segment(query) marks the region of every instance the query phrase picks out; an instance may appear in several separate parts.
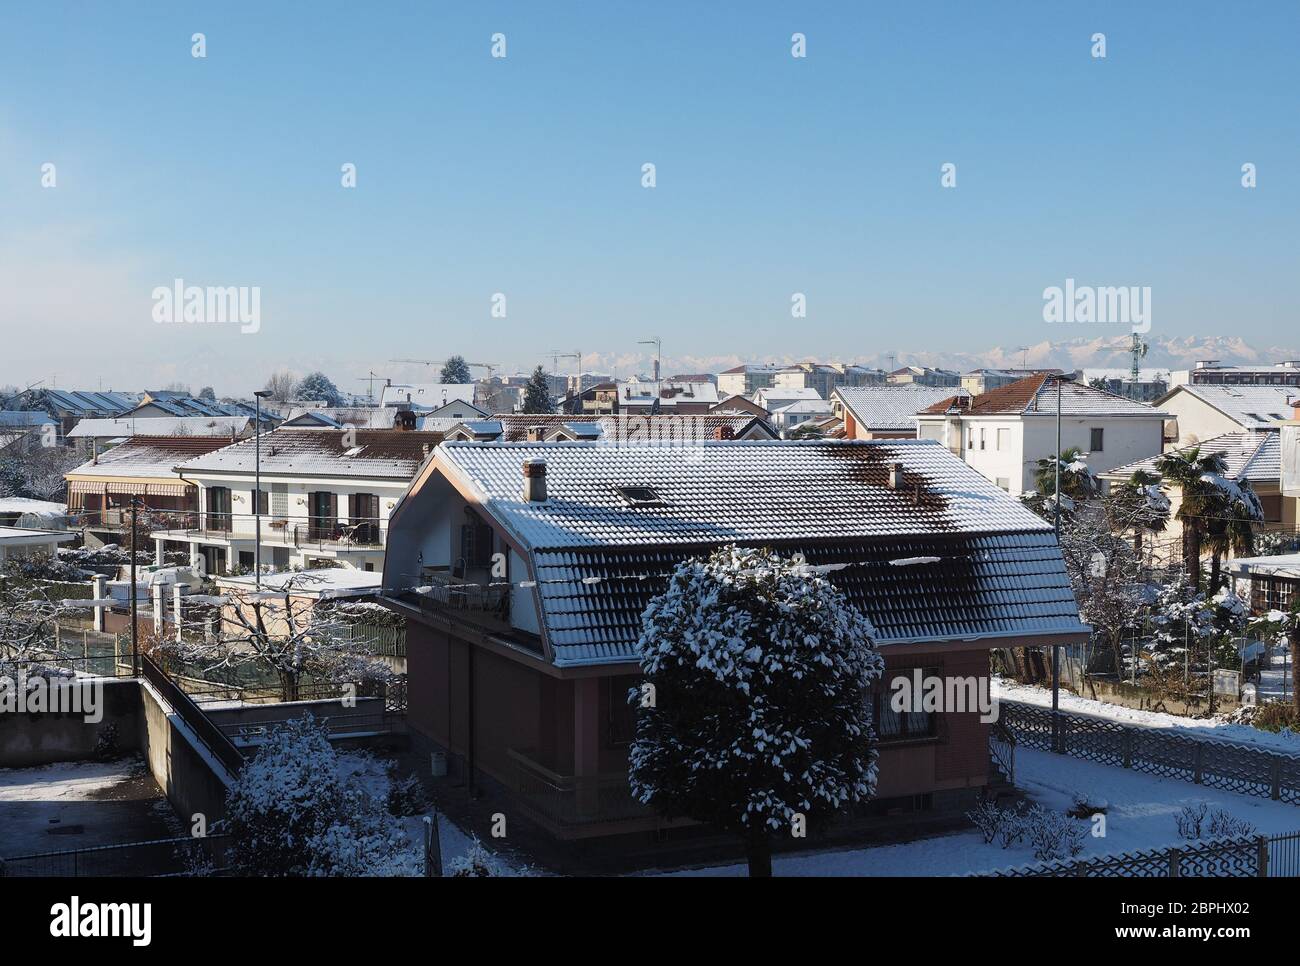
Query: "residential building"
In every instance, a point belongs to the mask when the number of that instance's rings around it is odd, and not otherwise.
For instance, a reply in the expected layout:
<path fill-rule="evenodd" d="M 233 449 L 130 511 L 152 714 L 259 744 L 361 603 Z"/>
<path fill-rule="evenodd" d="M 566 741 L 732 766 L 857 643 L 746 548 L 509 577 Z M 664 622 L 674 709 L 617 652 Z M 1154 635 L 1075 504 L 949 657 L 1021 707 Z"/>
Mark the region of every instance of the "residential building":
<path fill-rule="evenodd" d="M 407 616 L 408 722 L 416 749 L 447 751 L 461 780 L 487 781 L 560 839 L 664 828 L 662 821 L 631 800 L 627 787 L 627 754 L 634 721 L 625 695 L 639 680 L 637 643 L 644 607 L 664 589 L 675 564 L 730 542 L 802 555 L 825 573 L 872 622 L 887 666 L 875 706 L 880 747 L 878 795 L 861 813 L 882 816 L 914 811 L 958 816 L 981 796 L 991 780 L 990 729 L 977 712 L 923 712 L 905 722 L 887 711 L 891 680 L 916 670 L 943 676 L 988 676 L 990 649 L 1027 645 L 1076 645 L 1088 640 L 1051 527 L 933 441 L 706 442 L 690 459 L 667 459 L 658 447 L 447 442 L 437 448 L 391 517 L 384 604 Z"/>
<path fill-rule="evenodd" d="M 1196 447 L 1200 454 L 1218 453 L 1223 456 L 1227 467 L 1225 478 L 1236 481 L 1248 481 L 1262 504 L 1264 515 L 1262 529 L 1295 533 L 1298 528 L 1297 495 L 1285 496 L 1281 481 L 1281 448 L 1279 430 L 1273 429 L 1260 431 L 1238 431 L 1203 440 L 1191 445 L 1183 446 L 1172 452 L 1185 452 Z M 1181 490 L 1177 485 L 1164 482 L 1156 466 L 1158 455 L 1115 467 L 1100 476 L 1112 488 L 1129 479 L 1133 473 L 1140 470 L 1157 478 L 1170 501 L 1170 519 L 1164 532 L 1147 541 L 1161 560 L 1176 560 L 1181 553 L 1182 526 L 1175 516 L 1182 502 Z"/>
<path fill-rule="evenodd" d="M 1291 401 L 1300 396 L 1300 389 L 1283 386 L 1204 384 L 1183 384 L 1175 387 L 1156 401 L 1155 405 L 1169 414 L 1170 418 L 1166 425 L 1166 440 L 1174 446 L 1181 447 L 1231 433 L 1275 429 L 1280 422 L 1289 418 L 1292 412 Z"/>
<path fill-rule="evenodd" d="M 829 399 L 832 391 L 839 386 L 854 386 L 881 385 L 886 383 L 887 375 L 883 370 L 873 369 L 852 365 L 804 362 L 787 367 L 776 374 L 773 386 L 784 389 L 799 388 L 811 388 L 816 390 L 822 399 Z"/>
<path fill-rule="evenodd" d="M 717 386 L 720 396 L 735 396 L 752 397 L 757 390 L 773 386 L 777 374 L 786 368 L 778 364 L 747 364 L 734 367 L 718 374 Z"/>
<path fill-rule="evenodd" d="M 769 418 L 770 423 L 785 436 L 798 427 L 811 421 L 819 421 L 831 417 L 833 413 L 831 403 L 821 399 L 814 400 L 801 400 L 778 406 L 771 411 Z"/>
<path fill-rule="evenodd" d="M 275 414 L 264 407 L 258 407 L 255 403 L 233 402 L 226 403 L 194 397 L 182 392 L 158 390 L 146 392 L 138 405 L 118 415 L 122 419 L 207 416 L 212 417 L 243 417 L 254 421 L 260 416 L 263 429 L 272 428 L 277 421 Z"/>
<path fill-rule="evenodd" d="M 1201 360 L 1190 370 L 1171 371 L 1172 386 L 1189 385 L 1279 385 L 1300 387 L 1300 360 L 1286 360 L 1274 365 L 1223 365 L 1217 360 Z"/>
<path fill-rule="evenodd" d="M 831 400 L 834 415 L 843 420 L 844 436 L 849 439 L 896 439 L 917 438 L 916 414 L 935 403 L 953 396 L 952 388 L 902 384 L 851 388 L 841 387 L 833 392 Z M 956 395 L 968 395 L 964 389 Z"/>
<path fill-rule="evenodd" d="M 109 391 L 80 391 L 53 389 L 38 389 L 23 395 L 28 409 L 42 409 L 58 423 L 60 440 L 83 418 L 101 418 L 117 416 L 136 407 L 141 395 Z"/>
<path fill-rule="evenodd" d="M 1060 451 L 1075 448 L 1082 453 L 1090 469 L 1098 474 L 1127 463 L 1161 453 L 1165 413 L 1148 405 L 1051 374 L 1039 374 L 977 396 L 952 396 L 928 407 L 917 414 L 918 436 L 938 440 L 990 480 L 1016 497 L 1033 490 L 1038 461 L 1057 453 L 1057 407 L 1059 386 L 1061 421 Z"/>
<path fill-rule="evenodd" d="M 657 383 L 652 379 L 635 378 L 618 383 L 617 398 L 618 412 L 623 413 L 673 412 L 680 414 L 703 414 L 719 402 L 717 386 L 709 381 L 693 381 L 678 379 L 664 379 Z"/>
<path fill-rule="evenodd" d="M 66 474 L 68 511 L 97 539 L 116 543 L 116 535 L 129 519 L 132 500 L 137 499 L 137 514 L 143 511 L 156 518 L 170 518 L 183 527 L 199 509 L 197 485 L 193 482 L 177 475 L 175 467 L 181 462 L 229 445 L 230 439 L 218 436 L 149 436 L 137 435 L 106 451 L 98 454 Z"/>
<path fill-rule="evenodd" d="M 734 413 L 747 413 L 765 418 L 769 415 L 768 410 L 744 396 L 732 395 L 722 399 L 711 408 L 710 412 L 715 414 Z"/>
<path fill-rule="evenodd" d="M 905 366 L 892 371 L 888 375 L 888 382 L 892 384 L 913 384 L 929 386 L 943 386 L 958 387 L 960 383 L 960 375 L 953 371 L 932 368 L 920 366 Z"/>
<path fill-rule="evenodd" d="M 974 396 L 1002 387 L 1029 376 L 1045 372 L 1060 376 L 1063 372 L 1058 369 L 1006 369 L 982 368 L 960 375 L 960 387 L 968 394 Z"/>
<path fill-rule="evenodd" d="M 566 415 L 592 416 L 617 413 L 619 411 L 618 388 L 616 382 L 608 381 L 594 384 L 584 388 L 581 392 L 569 394 L 563 401 L 562 408 Z"/>
<path fill-rule="evenodd" d="M 73 541 L 77 536 L 71 532 L 0 526 L 0 571 L 8 561 L 22 559 L 47 558 L 55 556 L 59 544 Z"/>
<path fill-rule="evenodd" d="M 442 410 L 451 403 L 459 401 L 472 405 L 476 402 L 476 384 L 410 383 L 387 383 L 382 390 L 380 403 L 382 407 L 406 405 L 413 409 L 423 411 Z"/>
<path fill-rule="evenodd" d="M 814 388 L 789 388 L 773 386 L 768 388 L 761 388 L 755 392 L 752 401 L 758 406 L 770 413 L 776 410 L 797 402 L 810 401 L 822 401 L 823 397 Z"/>
<path fill-rule="evenodd" d="M 606 444 L 692 444 L 715 439 L 777 439 L 778 434 L 765 418 L 747 414 L 635 414 L 621 413 L 586 419 L 555 415 L 502 414 L 452 427 L 446 434 L 446 439 L 486 442 L 519 442 L 596 441 Z"/>
<path fill-rule="evenodd" d="M 1157 401 L 1169 391 L 1171 377 L 1168 370 L 1144 368 L 1139 370 L 1138 381 L 1133 382 L 1131 368 L 1085 368 L 1079 371 L 1078 379 L 1088 384 L 1139 401 L 1153 403 Z"/>
<path fill-rule="evenodd" d="M 81 419 L 67 435 L 67 439 L 84 452 L 101 451 L 135 436 L 161 437 L 166 436 L 203 436 L 222 437 L 228 440 L 248 437 L 253 433 L 254 420 L 246 416 L 147 416 L 137 417 L 129 414 L 121 417 Z"/>
<path fill-rule="evenodd" d="M 254 565 L 258 511 L 260 517 L 262 565 L 275 569 L 337 566 L 376 571 L 382 567 L 389 514 L 429 452 L 442 438 L 440 433 L 409 430 L 351 430 L 280 428 L 260 438 L 261 494 L 256 493 L 254 483 L 259 460 L 257 440 L 244 440 L 174 464 L 176 475 L 197 489 L 197 521 L 185 527 L 160 529 L 151 534 L 159 563 L 167 550 L 187 550 L 192 565 L 201 565 L 211 575 L 250 571 Z"/>

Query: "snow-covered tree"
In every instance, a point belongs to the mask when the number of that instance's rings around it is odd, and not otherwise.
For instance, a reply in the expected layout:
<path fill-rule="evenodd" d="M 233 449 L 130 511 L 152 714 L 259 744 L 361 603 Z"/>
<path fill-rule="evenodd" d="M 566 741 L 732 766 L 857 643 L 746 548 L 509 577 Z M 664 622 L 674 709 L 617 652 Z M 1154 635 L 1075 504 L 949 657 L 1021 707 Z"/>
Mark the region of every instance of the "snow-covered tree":
<path fill-rule="evenodd" d="M 65 609 L 56 592 L 51 592 L 45 584 L 25 578 L 9 568 L 0 578 L 0 676 L 14 677 L 19 669 L 30 673 L 46 673 L 51 665 L 58 663 L 59 658 L 68 656 L 58 640 L 56 622 Z"/>
<path fill-rule="evenodd" d="M 470 384 L 473 380 L 469 366 L 463 356 L 453 355 L 446 360 L 440 372 L 439 382 L 443 384 Z"/>
<path fill-rule="evenodd" d="M 1127 480 L 1113 488 L 1106 502 L 1107 512 L 1113 531 L 1132 533 L 1134 551 L 1141 556 L 1144 535 L 1162 533 L 1167 527 L 1171 506 L 1170 500 L 1160 487 L 1156 476 L 1138 469 Z"/>
<path fill-rule="evenodd" d="M 822 575 L 796 558 L 783 558 L 773 551 L 726 546 L 706 558 L 687 559 L 676 568 L 665 591 L 648 604 L 638 645 L 644 684 L 628 694 L 638 711 L 636 733 L 628 759 L 633 796 L 668 816 L 685 816 L 733 831 L 745 839 L 751 875 L 771 875 L 771 839 L 803 822 L 814 823 L 875 793 L 877 754 L 871 714 L 871 690 L 884 669 L 870 622 Z"/>
<path fill-rule="evenodd" d="M 295 389 L 299 381 L 293 373 L 284 369 L 273 372 L 267 379 L 264 388 L 271 393 L 271 399 L 280 403 L 288 403 L 293 397 Z"/>
<path fill-rule="evenodd" d="M 1100 484 L 1091 471 L 1078 448 L 1067 448 L 1056 458 L 1049 457 L 1038 460 L 1035 475 L 1035 485 L 1038 491 L 1046 497 L 1054 495 L 1057 466 L 1060 470 L 1060 493 L 1076 501 L 1095 496 L 1100 493 Z"/>
<path fill-rule="evenodd" d="M 320 580 L 303 572 L 278 583 L 276 590 L 233 589 L 217 597 L 191 598 L 190 611 L 183 617 L 180 640 L 170 635 L 156 642 L 158 650 L 198 669 L 205 676 L 220 670 L 252 666 L 274 672 L 279 679 L 283 701 L 299 700 L 299 689 L 305 677 L 324 682 L 364 687 L 393 679 L 389 665 L 371 653 L 365 644 L 353 641 L 345 629 L 356 620 L 335 613 L 331 603 L 314 601 L 302 593 Z"/>
<path fill-rule="evenodd" d="M 523 412 L 527 414 L 549 414 L 554 412 L 555 406 L 550 394 L 549 383 L 544 369 L 539 365 L 534 371 L 525 387 L 523 407 Z"/>
<path fill-rule="evenodd" d="M 342 405 L 344 401 L 343 396 L 335 384 L 322 372 L 316 371 L 308 374 L 298 383 L 295 392 L 298 398 L 308 400 L 323 400 L 327 406 L 335 407 Z"/>
<path fill-rule="evenodd" d="M 227 795 L 226 816 L 218 830 L 231 834 L 230 859 L 235 874 L 246 876 L 361 876 L 411 874 L 411 846 L 398 821 L 362 787 L 358 779 L 343 773 L 325 727 L 307 715 L 274 728 L 253 759 L 244 765 Z"/>
<path fill-rule="evenodd" d="M 216 396 L 213 387 L 209 386 L 205 386 L 200 389 L 197 397 L 198 399 L 212 402 L 216 402 Z"/>

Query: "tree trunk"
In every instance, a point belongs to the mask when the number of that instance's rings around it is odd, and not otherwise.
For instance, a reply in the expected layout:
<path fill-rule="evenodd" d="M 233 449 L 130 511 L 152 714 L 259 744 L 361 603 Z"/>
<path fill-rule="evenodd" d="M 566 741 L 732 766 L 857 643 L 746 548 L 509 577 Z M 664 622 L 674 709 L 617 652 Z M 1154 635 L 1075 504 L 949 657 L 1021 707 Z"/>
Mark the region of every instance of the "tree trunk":
<path fill-rule="evenodd" d="M 1221 578 L 1221 569 L 1222 551 L 1216 548 L 1212 553 L 1212 559 L 1210 580 L 1208 594 L 1212 596 L 1218 591 Z"/>
<path fill-rule="evenodd" d="M 1298 715 L 1300 715 L 1300 689 L 1296 685 L 1295 677 L 1296 669 L 1300 660 L 1300 630 L 1292 631 L 1289 636 L 1290 650 L 1290 681 L 1292 692 L 1293 707 Z"/>
<path fill-rule="evenodd" d="M 1140 560 L 1142 552 L 1142 544 L 1143 540 L 1142 531 L 1140 528 L 1135 528 L 1134 533 L 1134 546 L 1135 554 Z"/>
<path fill-rule="evenodd" d="M 1200 556 L 1201 535 L 1194 522 L 1185 523 L 1184 539 L 1184 561 L 1187 575 L 1193 589 L 1199 591 L 1201 587 Z"/>
<path fill-rule="evenodd" d="M 766 828 L 752 829 L 747 838 L 748 877 L 772 877 L 771 842 Z"/>

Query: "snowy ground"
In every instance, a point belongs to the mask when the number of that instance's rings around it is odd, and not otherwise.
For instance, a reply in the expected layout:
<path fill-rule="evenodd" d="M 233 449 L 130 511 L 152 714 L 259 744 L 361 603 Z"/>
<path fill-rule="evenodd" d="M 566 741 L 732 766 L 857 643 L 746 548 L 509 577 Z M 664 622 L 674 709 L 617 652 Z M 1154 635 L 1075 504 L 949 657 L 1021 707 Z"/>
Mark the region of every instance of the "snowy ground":
<path fill-rule="evenodd" d="M 1104 800 L 1108 806 L 1105 838 L 1088 837 L 1082 857 L 1180 844 L 1174 817 L 1183 806 L 1204 802 L 1253 824 L 1259 833 L 1272 834 L 1300 830 L 1300 807 L 1209 789 L 1192 784 L 1022 748 L 1016 753 L 1016 779 L 1031 801 L 1062 813 L 1071 806 L 1076 790 L 1092 801 Z M 773 874 L 785 876 L 947 876 L 1033 863 L 1032 850 L 1022 845 L 1006 849 L 985 842 L 975 831 L 896 845 L 775 857 Z M 678 876 L 742 876 L 747 873 L 743 864 L 671 872 Z"/>
<path fill-rule="evenodd" d="M 1060 706 L 1062 711 L 1103 717 L 1121 724 L 1188 732 L 1189 736 L 1201 739 L 1214 739 L 1255 746 L 1300 755 L 1300 733 L 1288 730 L 1272 733 L 1241 724 L 1236 724 L 1213 718 L 1193 718 L 1170 714 L 1136 709 L 1082 697 L 1061 691 Z M 993 692 L 994 698 L 1051 707 L 1051 691 L 1047 688 L 1023 685 L 994 676 Z"/>

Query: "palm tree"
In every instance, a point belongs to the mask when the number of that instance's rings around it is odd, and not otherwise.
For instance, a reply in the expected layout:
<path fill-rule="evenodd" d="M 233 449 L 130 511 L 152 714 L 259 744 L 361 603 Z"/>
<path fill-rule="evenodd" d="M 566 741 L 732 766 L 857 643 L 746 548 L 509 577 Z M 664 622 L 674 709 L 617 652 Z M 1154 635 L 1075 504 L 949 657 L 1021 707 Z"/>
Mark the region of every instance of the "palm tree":
<path fill-rule="evenodd" d="M 1222 582 L 1221 564 L 1223 555 L 1228 552 L 1237 557 L 1249 555 L 1254 552 L 1254 524 L 1263 521 L 1262 507 L 1249 482 L 1244 480 L 1222 481 L 1219 485 L 1223 493 L 1223 516 L 1210 521 L 1207 541 L 1212 553 L 1211 576 L 1209 590 L 1210 596 L 1217 592 Z"/>
<path fill-rule="evenodd" d="M 1112 525 L 1118 530 L 1132 530 L 1134 551 L 1140 559 L 1144 533 L 1158 534 L 1166 531 L 1171 503 L 1159 488 L 1159 477 L 1144 470 L 1137 470 L 1129 478 L 1112 491 L 1109 502 Z"/>
<path fill-rule="evenodd" d="M 1072 447 L 1062 451 L 1059 458 L 1061 495 L 1076 499 L 1085 499 L 1099 493 L 1099 484 L 1085 463 L 1080 448 Z M 1057 460 L 1049 457 L 1038 460 L 1035 475 L 1035 485 L 1039 493 L 1048 496 L 1055 495 Z"/>
<path fill-rule="evenodd" d="M 1198 445 L 1187 449 L 1163 454 L 1156 459 L 1155 468 L 1168 483 L 1180 487 L 1181 501 L 1175 516 L 1183 525 L 1183 555 L 1185 568 L 1193 589 L 1199 592 L 1201 585 L 1200 562 L 1202 545 L 1209 533 L 1209 526 L 1212 521 L 1226 516 L 1227 507 L 1224 492 L 1213 480 L 1227 472 L 1226 462 L 1222 452 L 1202 454 Z"/>

